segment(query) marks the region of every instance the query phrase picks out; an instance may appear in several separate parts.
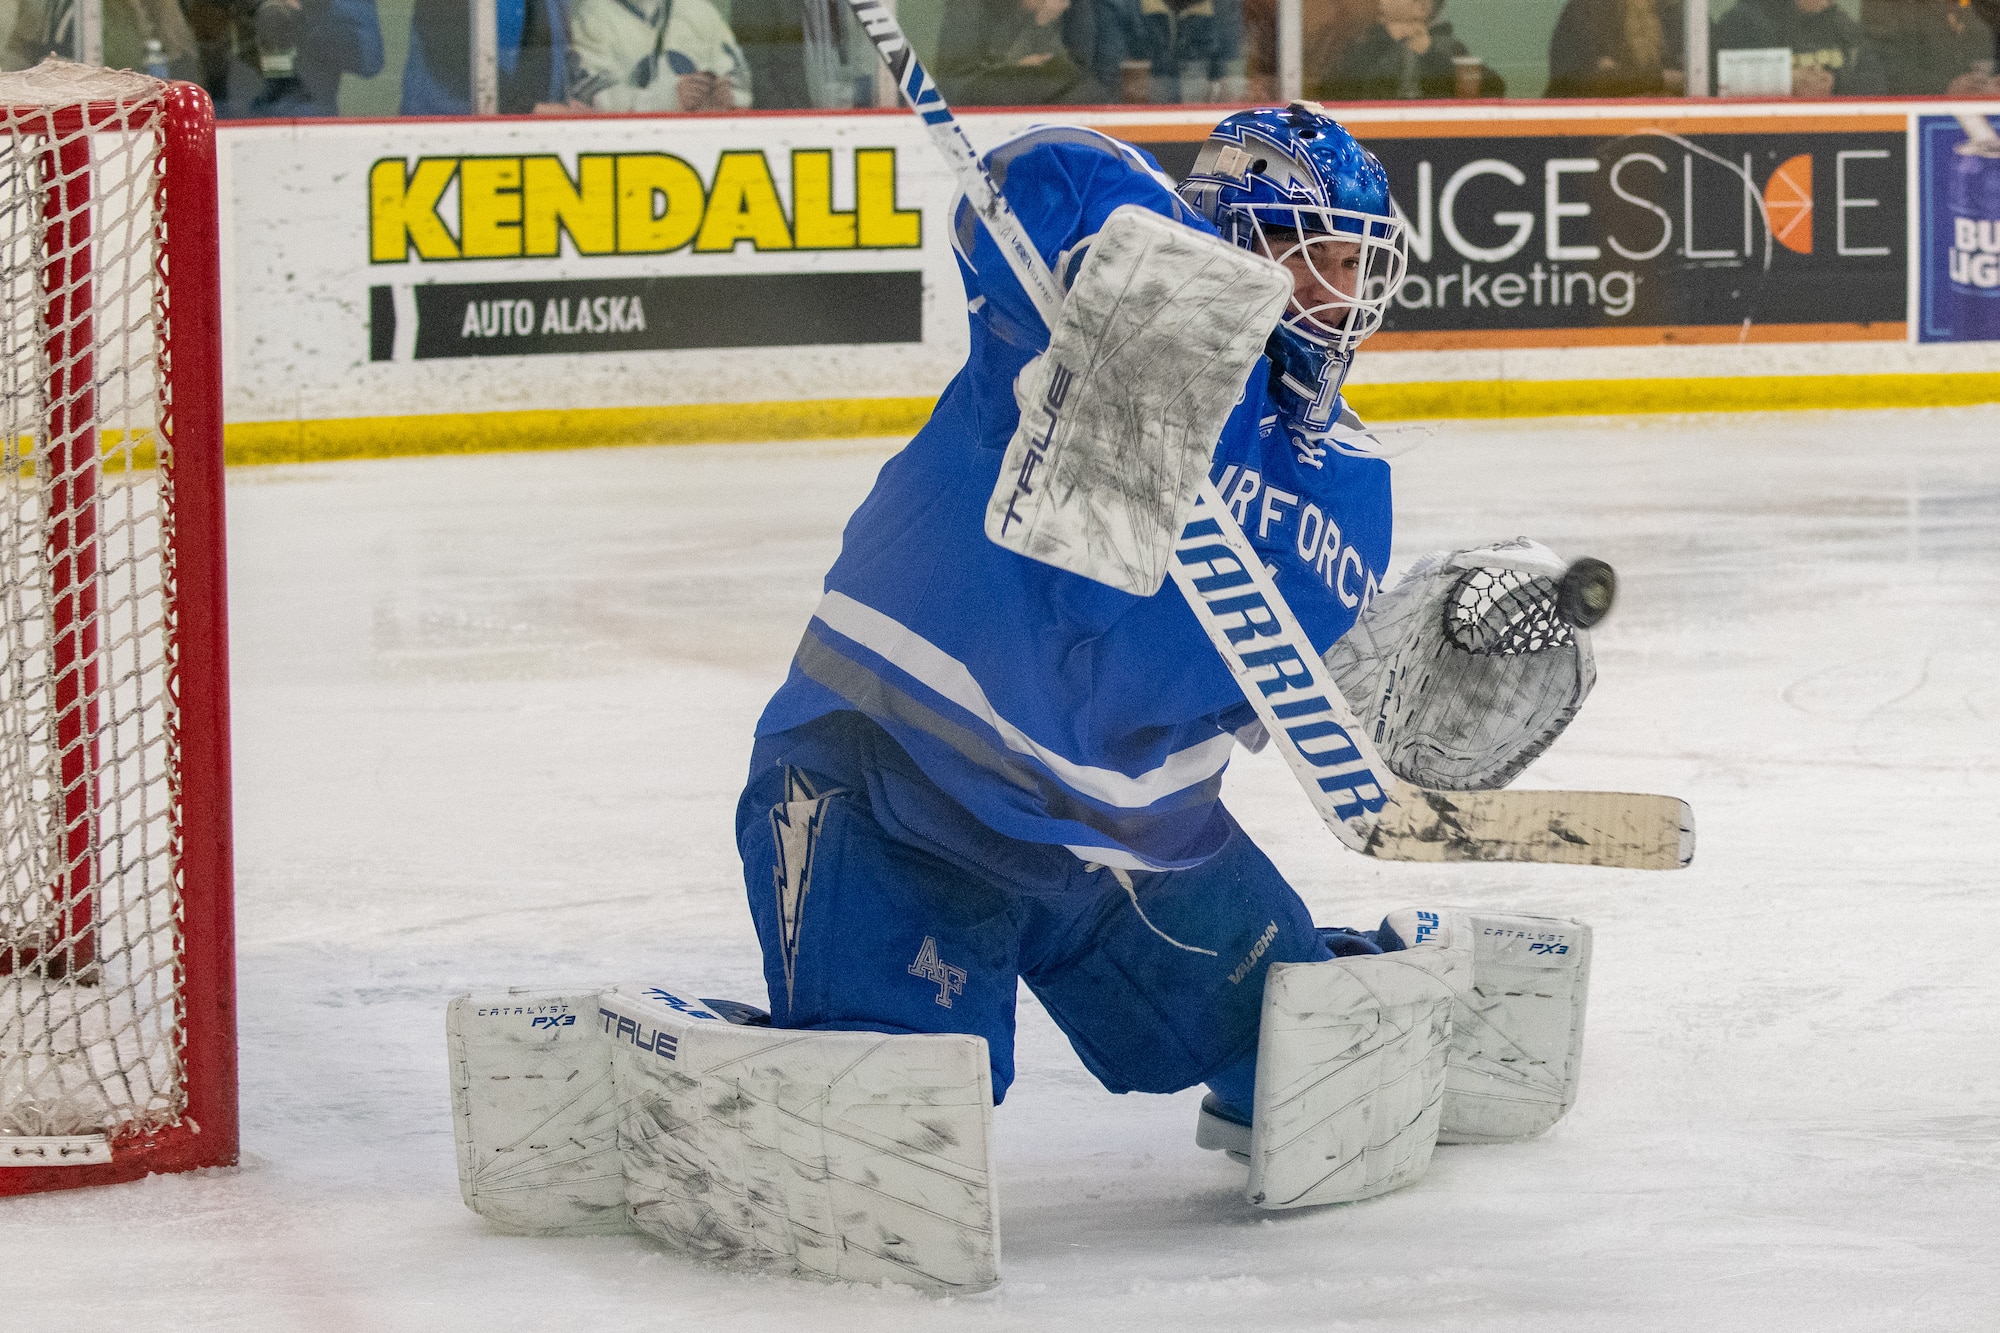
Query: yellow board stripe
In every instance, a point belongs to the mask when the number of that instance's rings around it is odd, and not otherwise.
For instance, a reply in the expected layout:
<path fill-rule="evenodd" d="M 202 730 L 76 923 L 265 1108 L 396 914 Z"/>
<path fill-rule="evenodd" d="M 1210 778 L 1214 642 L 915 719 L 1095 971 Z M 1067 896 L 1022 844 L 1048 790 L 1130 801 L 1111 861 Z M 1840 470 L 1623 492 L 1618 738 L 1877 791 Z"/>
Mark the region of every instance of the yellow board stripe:
<path fill-rule="evenodd" d="M 227 428 L 227 462 L 236 465 L 457 453 L 909 435 L 925 422 L 936 400 L 906 397 L 382 417 L 271 423 L 231 423 Z M 1969 373 L 1547 381 L 1434 382 L 1351 386 L 1347 395 L 1364 419 L 1467 418 L 1808 409 L 1955 406 L 2000 402 L 2000 373 Z"/>
<path fill-rule="evenodd" d="M 1349 386 L 1346 395 L 1364 420 L 1599 415 L 1646 413 L 1943 407 L 2000 402 L 2000 373 L 1961 373 L 1541 381 L 1436 382 Z"/>
<path fill-rule="evenodd" d="M 374 457 L 561 449 L 609 446 L 684 444 L 909 435 L 922 426 L 936 402 L 932 397 L 909 397 L 506 412 L 228 424 L 226 428 L 226 461 L 231 464 L 293 463 Z"/>

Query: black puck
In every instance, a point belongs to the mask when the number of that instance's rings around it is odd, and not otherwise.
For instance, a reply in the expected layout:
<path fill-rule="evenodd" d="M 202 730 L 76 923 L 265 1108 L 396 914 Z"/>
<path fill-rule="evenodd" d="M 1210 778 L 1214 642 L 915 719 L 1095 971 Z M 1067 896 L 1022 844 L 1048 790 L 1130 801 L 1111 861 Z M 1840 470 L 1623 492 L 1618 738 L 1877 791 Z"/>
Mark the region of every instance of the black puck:
<path fill-rule="evenodd" d="M 1557 590 L 1556 613 L 1563 621 L 1579 629 L 1592 629 L 1608 615 L 1615 601 L 1617 585 L 1615 571 L 1607 562 L 1584 556 L 1573 562 L 1564 573 Z"/>

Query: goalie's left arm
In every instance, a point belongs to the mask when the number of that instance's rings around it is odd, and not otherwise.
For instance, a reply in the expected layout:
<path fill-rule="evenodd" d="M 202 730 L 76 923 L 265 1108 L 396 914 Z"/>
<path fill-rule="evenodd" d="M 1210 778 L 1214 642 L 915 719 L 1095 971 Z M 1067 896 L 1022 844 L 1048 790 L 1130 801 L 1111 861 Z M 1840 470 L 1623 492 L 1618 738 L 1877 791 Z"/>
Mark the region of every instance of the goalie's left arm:
<path fill-rule="evenodd" d="M 1505 786 L 1548 747 L 1573 719 L 1596 681 L 1588 629 L 1608 611 L 1613 587 L 1608 566 L 1590 560 L 1567 566 L 1547 547 L 1523 537 L 1472 549 L 1434 552 L 1420 560 L 1392 590 L 1380 596 L 1326 656 L 1327 665 L 1389 767 L 1406 781 L 1439 791 L 1489 790 Z"/>

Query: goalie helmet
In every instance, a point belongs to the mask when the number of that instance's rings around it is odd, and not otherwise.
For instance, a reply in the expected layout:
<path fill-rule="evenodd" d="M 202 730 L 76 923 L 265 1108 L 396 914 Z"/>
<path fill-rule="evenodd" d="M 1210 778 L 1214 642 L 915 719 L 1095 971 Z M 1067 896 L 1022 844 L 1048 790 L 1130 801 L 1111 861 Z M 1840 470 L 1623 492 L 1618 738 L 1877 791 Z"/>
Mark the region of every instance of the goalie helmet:
<path fill-rule="evenodd" d="M 1279 404 L 1317 431 L 1330 427 L 1355 348 L 1379 327 L 1406 269 L 1404 226 L 1391 205 L 1387 173 L 1379 161 L 1317 103 L 1299 101 L 1282 110 L 1267 108 L 1233 114 L 1217 125 L 1180 188 L 1181 196 L 1234 243 L 1285 264 L 1300 255 L 1320 281 L 1319 291 L 1295 296 L 1267 345 Z M 1350 275 L 1335 270 L 1328 261 L 1349 254 L 1348 246 L 1358 247 L 1358 270 Z"/>

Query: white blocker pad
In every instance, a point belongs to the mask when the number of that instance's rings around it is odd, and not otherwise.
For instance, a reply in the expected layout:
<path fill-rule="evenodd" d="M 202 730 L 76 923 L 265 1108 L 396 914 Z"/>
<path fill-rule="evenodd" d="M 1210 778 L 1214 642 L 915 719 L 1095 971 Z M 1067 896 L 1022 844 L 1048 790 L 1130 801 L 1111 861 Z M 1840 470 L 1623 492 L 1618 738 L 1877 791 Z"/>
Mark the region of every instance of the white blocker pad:
<path fill-rule="evenodd" d="M 1187 521 L 1223 424 L 1243 393 L 1245 381 L 1292 293 L 1292 278 L 1281 265 L 1132 204 L 1116 208 L 1093 239 L 1064 302 L 1047 352 L 1024 369 L 1015 386 L 1022 418 L 1008 446 L 986 516 L 987 537 L 1009 550 L 1137 595 L 1157 593 L 1165 577 L 1171 546 Z"/>
<path fill-rule="evenodd" d="M 1269 1210 L 1367 1199 L 1413 1182 L 1426 1172 L 1438 1134 L 1453 999 L 1467 962 L 1460 954 L 1429 950 L 1271 966 L 1264 992 L 1254 1102 L 1247 1200 Z"/>
<path fill-rule="evenodd" d="M 1471 958 L 1469 978 L 1455 996 L 1439 1141 L 1447 1143 L 1507 1142 L 1543 1133 L 1565 1114 L 1577 1096 L 1592 943 L 1590 926 L 1573 919 L 1452 909 L 1411 909 L 1391 913 L 1387 923 L 1418 953 L 1437 946 Z"/>
<path fill-rule="evenodd" d="M 657 991 L 616 990 L 599 999 L 609 1022 L 614 1079 L 623 1109 L 620 1138 L 630 1216 L 640 1229 L 691 1255 L 760 1269 L 841 1281 L 904 1283 L 935 1291 L 977 1291 L 999 1282 L 998 1216 L 991 1164 L 992 1097 L 986 1043 L 972 1036 L 787 1031 L 704 1020 Z"/>
<path fill-rule="evenodd" d="M 617 1114 L 608 1045 L 598 1037 L 597 993 L 519 989 L 455 998 L 447 1009 L 447 1032 L 460 1185 L 465 1204 L 501 1230 L 529 1234 L 586 1234 L 630 1230 L 616 1133 Z"/>
<path fill-rule="evenodd" d="M 1557 589 L 1566 567 L 1548 548 L 1524 537 L 1475 549 L 1433 552 L 1419 560 L 1393 589 L 1375 598 L 1351 630 L 1326 653 L 1326 664 L 1390 768 L 1407 782 L 1440 791 L 1492 790 L 1505 786 L 1547 748 L 1573 719 L 1596 681 L 1589 634 L 1564 622 L 1557 614 Z"/>

